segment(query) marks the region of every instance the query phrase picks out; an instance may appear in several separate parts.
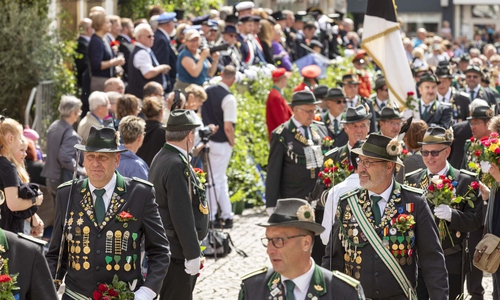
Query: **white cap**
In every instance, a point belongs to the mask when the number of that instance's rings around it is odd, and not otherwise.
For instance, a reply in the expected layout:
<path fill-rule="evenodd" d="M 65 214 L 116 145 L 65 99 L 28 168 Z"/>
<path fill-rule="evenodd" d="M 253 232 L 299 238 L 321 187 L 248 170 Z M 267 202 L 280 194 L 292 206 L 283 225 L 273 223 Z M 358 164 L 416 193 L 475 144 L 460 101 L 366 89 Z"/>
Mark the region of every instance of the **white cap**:
<path fill-rule="evenodd" d="M 252 9 L 256 6 L 255 5 L 253 2 L 249 1 L 245 1 L 238 3 L 235 7 L 236 11 L 240 11 L 248 9 Z"/>

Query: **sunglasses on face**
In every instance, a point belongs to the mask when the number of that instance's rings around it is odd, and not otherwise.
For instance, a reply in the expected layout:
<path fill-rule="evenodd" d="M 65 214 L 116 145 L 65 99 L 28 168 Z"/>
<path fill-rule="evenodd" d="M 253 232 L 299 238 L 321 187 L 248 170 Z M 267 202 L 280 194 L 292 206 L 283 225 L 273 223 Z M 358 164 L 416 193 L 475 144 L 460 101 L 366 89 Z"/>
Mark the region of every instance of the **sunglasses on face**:
<path fill-rule="evenodd" d="M 423 150 L 421 152 L 422 156 L 427 157 L 430 153 L 432 157 L 438 157 L 440 153 L 441 152 L 448 148 L 447 146 L 446 148 L 444 148 L 440 150 L 431 150 L 433 151 Z"/>

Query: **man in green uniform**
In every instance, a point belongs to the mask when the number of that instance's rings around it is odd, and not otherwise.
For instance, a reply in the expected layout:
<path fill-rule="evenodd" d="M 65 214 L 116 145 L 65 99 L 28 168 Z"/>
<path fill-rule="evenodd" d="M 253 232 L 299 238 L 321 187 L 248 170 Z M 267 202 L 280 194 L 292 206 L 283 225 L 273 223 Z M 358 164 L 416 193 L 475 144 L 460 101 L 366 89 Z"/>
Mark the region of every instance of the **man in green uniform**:
<path fill-rule="evenodd" d="M 291 198 L 278 200 L 276 208 L 268 221 L 258 225 L 266 228 L 266 236 L 261 239 L 273 266 L 272 268 L 265 267 L 243 276 L 239 299 L 285 299 L 290 300 L 301 299 L 343 299 L 347 300 L 364 299 L 362 288 L 358 281 L 340 272 L 331 272 L 315 264 L 310 254 L 312 250 L 315 235 L 319 235 L 324 229 L 321 225 L 315 222 L 313 208 L 304 200 Z"/>
<path fill-rule="evenodd" d="M 326 253 L 322 265 L 333 270 L 339 270 L 360 280 L 367 298 L 403 300 L 416 298 L 414 289 L 417 282 L 416 271 L 418 255 L 418 265 L 422 270 L 431 299 L 436 300 L 448 300 L 448 285 L 446 268 L 435 222 L 421 190 L 396 183 L 393 176 L 397 164 L 402 165 L 398 157 L 402 147 L 398 141 L 378 134 L 371 134 L 361 148 L 353 149 L 353 153 L 359 154 L 357 161 L 360 184 L 361 188 L 348 192 L 340 197 L 332 238 L 326 248 Z"/>

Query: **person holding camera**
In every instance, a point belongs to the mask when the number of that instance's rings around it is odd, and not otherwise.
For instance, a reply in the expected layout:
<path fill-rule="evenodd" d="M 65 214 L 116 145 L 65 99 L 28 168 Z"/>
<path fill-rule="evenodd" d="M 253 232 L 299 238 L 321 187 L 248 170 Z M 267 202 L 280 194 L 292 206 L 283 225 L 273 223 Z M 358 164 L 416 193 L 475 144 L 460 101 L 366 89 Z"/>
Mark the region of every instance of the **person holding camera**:
<path fill-rule="evenodd" d="M 200 49 L 201 39 L 200 33 L 194 29 L 189 29 L 185 34 L 185 43 L 186 47 L 179 53 L 177 63 L 177 79 L 174 86 L 174 90 L 180 89 L 182 92 L 188 86 L 193 83 L 202 86 L 207 79 L 216 73 L 219 57 L 219 53 L 215 52 L 211 54 L 212 59 L 212 63 L 209 62 L 208 57 L 211 52 L 209 48 Z"/>
<path fill-rule="evenodd" d="M 233 228 L 233 214 L 231 209 L 226 172 L 228 167 L 232 151 L 235 141 L 234 127 L 237 119 L 236 100 L 229 90 L 235 81 L 236 70 L 233 66 L 227 65 L 221 73 L 222 81 L 217 85 L 206 88 L 207 98 L 203 105 L 202 114 L 202 119 L 205 126 L 213 124 L 221 129 L 211 135 L 209 144 L 210 150 L 208 153 L 208 177 L 207 194 L 211 209 L 210 220 L 214 221 L 218 205 L 221 211 L 220 217 L 224 220 L 224 228 Z M 214 222 L 214 226 L 220 227 L 221 222 Z"/>

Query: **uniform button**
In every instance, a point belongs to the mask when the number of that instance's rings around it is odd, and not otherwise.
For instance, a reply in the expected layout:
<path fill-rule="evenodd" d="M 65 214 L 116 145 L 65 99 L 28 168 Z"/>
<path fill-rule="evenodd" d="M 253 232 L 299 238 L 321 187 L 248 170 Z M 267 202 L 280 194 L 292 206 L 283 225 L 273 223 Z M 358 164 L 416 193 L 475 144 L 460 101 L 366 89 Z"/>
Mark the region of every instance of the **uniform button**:
<path fill-rule="evenodd" d="M 98 271 L 100 270 L 100 266 L 96 266 L 95 270 Z"/>
<path fill-rule="evenodd" d="M 375 294 L 378 295 L 379 293 L 378 289 L 377 291 L 376 289 Z"/>
<path fill-rule="evenodd" d="M 374 277 L 376 277 L 380 276 L 379 275 L 378 271 L 377 273 L 376 271 L 374 275 L 376 276 Z"/>
<path fill-rule="evenodd" d="M 96 254 L 100 255 L 99 254 L 102 252 L 100 250 L 96 250 Z"/>
<path fill-rule="evenodd" d="M 98 234 L 97 237 L 97 238 L 101 238 L 102 236 L 102 234 Z"/>
<path fill-rule="evenodd" d="M 375 259 L 378 260 L 379 258 L 379 256 L 377 255 L 375 255 Z"/>

